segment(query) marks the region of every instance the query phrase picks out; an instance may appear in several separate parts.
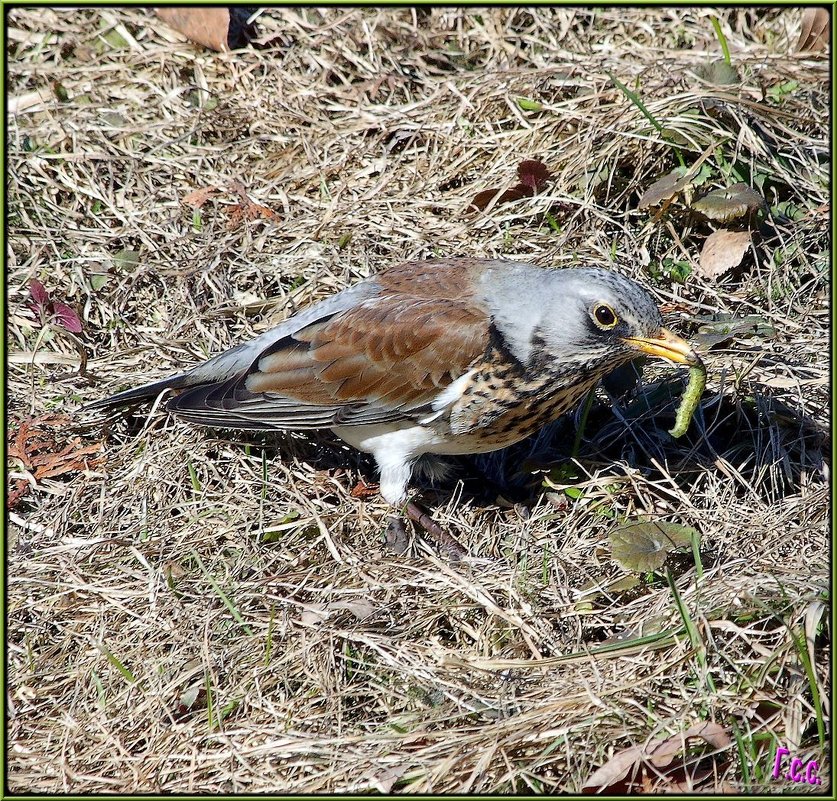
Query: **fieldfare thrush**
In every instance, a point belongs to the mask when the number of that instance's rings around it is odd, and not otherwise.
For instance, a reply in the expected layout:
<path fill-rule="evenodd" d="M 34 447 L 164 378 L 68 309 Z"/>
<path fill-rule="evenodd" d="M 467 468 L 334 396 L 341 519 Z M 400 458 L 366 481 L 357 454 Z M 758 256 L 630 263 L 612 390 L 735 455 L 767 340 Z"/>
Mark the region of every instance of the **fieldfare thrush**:
<path fill-rule="evenodd" d="M 497 450 L 517 442 L 573 408 L 609 371 L 643 354 L 691 365 L 700 362 L 689 344 L 663 327 L 659 309 L 646 290 L 634 281 L 601 268 L 543 269 L 530 264 L 499 260 L 443 259 L 408 262 L 391 268 L 315 304 L 259 336 L 182 373 L 90 404 L 92 408 L 106 409 L 131 406 L 173 389 L 166 409 L 195 424 L 221 428 L 301 430 L 329 429 L 356 449 L 373 454 L 379 468 L 381 495 L 392 505 L 402 507 L 436 539 L 448 539 L 428 515 L 408 499 L 408 483 L 417 460 L 425 454 L 471 454 Z"/>

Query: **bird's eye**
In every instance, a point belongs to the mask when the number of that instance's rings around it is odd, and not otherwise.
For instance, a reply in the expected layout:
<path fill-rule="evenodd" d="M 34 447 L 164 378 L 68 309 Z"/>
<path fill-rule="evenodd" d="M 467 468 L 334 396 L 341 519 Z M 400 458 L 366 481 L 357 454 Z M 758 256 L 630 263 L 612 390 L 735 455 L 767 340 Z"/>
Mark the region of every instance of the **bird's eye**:
<path fill-rule="evenodd" d="M 593 310 L 593 317 L 597 325 L 603 329 L 611 329 L 617 324 L 618 319 L 612 308 L 606 304 L 597 304 Z"/>

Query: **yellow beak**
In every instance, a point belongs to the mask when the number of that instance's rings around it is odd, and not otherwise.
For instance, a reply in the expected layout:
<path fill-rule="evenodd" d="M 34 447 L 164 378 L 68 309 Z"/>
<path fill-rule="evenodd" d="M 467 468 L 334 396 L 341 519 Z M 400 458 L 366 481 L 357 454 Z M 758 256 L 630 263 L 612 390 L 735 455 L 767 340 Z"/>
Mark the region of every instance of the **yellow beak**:
<path fill-rule="evenodd" d="M 652 356 L 666 359 L 680 364 L 697 365 L 701 364 L 700 357 L 685 340 L 677 336 L 667 329 L 661 328 L 656 336 L 647 338 L 624 337 L 623 341 L 641 352 Z"/>

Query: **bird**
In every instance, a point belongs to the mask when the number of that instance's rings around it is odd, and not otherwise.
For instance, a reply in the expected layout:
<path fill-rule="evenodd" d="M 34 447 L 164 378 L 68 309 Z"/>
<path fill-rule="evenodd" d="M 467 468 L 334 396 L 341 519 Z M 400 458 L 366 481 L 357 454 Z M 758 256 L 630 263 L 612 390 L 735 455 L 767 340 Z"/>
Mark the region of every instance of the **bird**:
<path fill-rule="evenodd" d="M 428 457 L 491 452 L 514 444 L 569 411 L 611 371 L 643 354 L 690 366 L 700 362 L 690 344 L 664 327 L 660 310 L 648 291 L 635 281 L 603 267 L 545 268 L 530 263 L 499 259 L 447 258 L 410 261 L 391 267 L 306 308 L 258 336 L 178 374 L 94 402 L 86 408 L 109 411 L 153 400 L 164 392 L 174 392 L 165 405 L 169 412 L 196 425 L 243 430 L 329 430 L 356 449 L 373 455 L 380 474 L 379 492 L 387 503 L 402 510 L 452 555 L 463 547 L 409 496 L 410 479 L 417 465 Z"/>

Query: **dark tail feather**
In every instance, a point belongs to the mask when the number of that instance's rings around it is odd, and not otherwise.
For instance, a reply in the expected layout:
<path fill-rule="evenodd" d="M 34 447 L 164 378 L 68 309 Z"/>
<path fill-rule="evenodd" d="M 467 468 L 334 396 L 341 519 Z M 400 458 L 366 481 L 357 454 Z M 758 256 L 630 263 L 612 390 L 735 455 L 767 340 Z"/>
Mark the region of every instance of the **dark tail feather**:
<path fill-rule="evenodd" d="M 178 389 L 188 385 L 187 374 L 180 374 L 159 381 L 121 392 L 113 396 L 96 401 L 83 407 L 82 412 L 102 410 L 109 411 L 117 409 L 139 405 L 152 400 L 165 390 L 170 389 Z"/>

